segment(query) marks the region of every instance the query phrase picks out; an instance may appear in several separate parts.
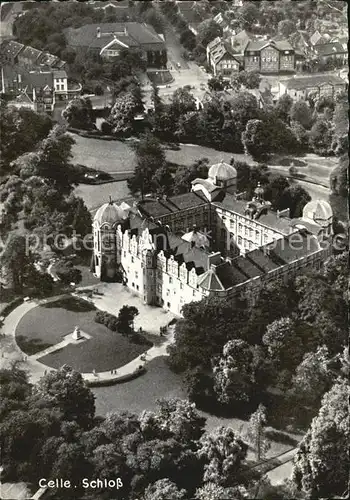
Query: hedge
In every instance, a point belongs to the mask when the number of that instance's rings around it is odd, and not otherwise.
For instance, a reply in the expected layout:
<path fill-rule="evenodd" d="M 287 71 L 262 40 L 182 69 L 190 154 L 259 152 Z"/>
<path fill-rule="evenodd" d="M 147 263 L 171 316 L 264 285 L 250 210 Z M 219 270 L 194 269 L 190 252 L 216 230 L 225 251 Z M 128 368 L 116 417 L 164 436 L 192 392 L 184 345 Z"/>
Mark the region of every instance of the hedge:
<path fill-rule="evenodd" d="M 6 316 L 9 314 L 18 306 L 23 302 L 23 297 L 18 297 L 14 299 L 7 304 L 1 312 L 0 310 L 0 315 L 5 317 Z"/>

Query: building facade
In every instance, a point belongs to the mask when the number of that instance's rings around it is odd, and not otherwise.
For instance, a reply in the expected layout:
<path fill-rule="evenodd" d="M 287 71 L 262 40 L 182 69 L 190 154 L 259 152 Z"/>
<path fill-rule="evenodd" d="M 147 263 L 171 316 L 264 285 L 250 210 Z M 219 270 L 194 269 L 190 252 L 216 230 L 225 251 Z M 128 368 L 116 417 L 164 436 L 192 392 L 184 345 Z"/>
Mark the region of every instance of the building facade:
<path fill-rule="evenodd" d="M 246 71 L 257 71 L 261 73 L 266 73 L 295 72 L 295 52 L 292 46 L 286 41 L 276 41 L 272 40 L 268 41 L 262 40 L 257 41 L 252 41 L 247 44 L 244 51 L 244 67 Z"/>
<path fill-rule="evenodd" d="M 334 97 L 339 93 L 344 92 L 347 88 L 347 82 L 335 75 L 318 75 L 313 75 L 297 78 L 293 78 L 279 82 L 279 95 L 288 94 L 292 99 L 297 101 L 301 100 L 305 100 L 311 95 L 315 97 L 327 96 Z"/>
<path fill-rule="evenodd" d="M 270 204 L 264 200 L 264 191 L 260 186 L 256 187 L 254 198 L 249 202 L 237 199 L 236 190 L 237 173 L 233 167 L 222 162 L 211 167 L 207 179 L 195 179 L 191 192 L 169 198 L 159 198 L 145 197 L 142 201 L 127 200 L 118 205 L 110 201 L 98 209 L 93 220 L 94 244 L 92 271 L 102 280 L 120 280 L 146 303 L 160 306 L 180 316 L 183 305 L 212 295 L 223 296 L 240 295 L 254 301 L 262 285 L 271 280 L 286 279 L 305 269 L 312 267 L 319 268 L 329 253 L 328 246 L 323 244 L 330 238 L 332 230 L 332 210 L 326 202 L 311 202 L 304 207 L 303 217 L 293 220 L 286 216 L 271 211 Z"/>

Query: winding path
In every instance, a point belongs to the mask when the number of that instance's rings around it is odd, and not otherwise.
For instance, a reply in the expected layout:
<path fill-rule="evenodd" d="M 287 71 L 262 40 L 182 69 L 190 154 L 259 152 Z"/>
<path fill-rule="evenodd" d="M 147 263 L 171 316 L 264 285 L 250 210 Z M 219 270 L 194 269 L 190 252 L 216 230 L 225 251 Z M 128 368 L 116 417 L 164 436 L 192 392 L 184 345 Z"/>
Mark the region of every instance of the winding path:
<path fill-rule="evenodd" d="M 55 371 L 55 369 L 42 363 L 37 359 L 45 355 L 45 351 L 29 356 L 24 353 L 17 344 L 15 336 L 16 329 L 23 316 L 31 310 L 39 305 L 57 301 L 59 299 L 67 296 L 66 294 L 62 296 L 58 296 L 38 301 L 32 300 L 23 303 L 13 310 L 5 319 L 1 329 L 2 333 L 11 342 L 7 346 L 5 358 L 5 349 L 1 347 L 1 368 L 8 367 L 11 362 L 20 362 L 29 373 L 31 383 L 37 383 L 42 376 L 49 372 Z M 86 373 L 81 373 L 87 384 L 91 386 L 106 385 L 125 381 L 144 373 L 147 363 L 153 359 L 160 356 L 168 356 L 167 347 L 172 343 L 174 335 L 174 327 L 171 326 L 167 338 L 162 345 L 152 347 L 144 353 L 125 365 L 117 369 L 102 372 Z"/>

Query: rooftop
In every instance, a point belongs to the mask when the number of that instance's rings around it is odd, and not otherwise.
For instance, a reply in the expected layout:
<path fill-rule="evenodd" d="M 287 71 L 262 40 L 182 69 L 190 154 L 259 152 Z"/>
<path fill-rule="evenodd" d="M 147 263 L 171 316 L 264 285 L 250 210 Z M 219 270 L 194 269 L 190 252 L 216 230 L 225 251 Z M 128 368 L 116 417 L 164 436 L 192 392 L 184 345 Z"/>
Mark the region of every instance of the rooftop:
<path fill-rule="evenodd" d="M 2 56 L 9 57 L 13 58 L 17 56 L 22 49 L 24 49 L 24 45 L 15 41 L 11 40 L 11 41 L 6 40 L 1 43 L 0 48 L 0 53 Z"/>
<path fill-rule="evenodd" d="M 244 255 L 237 257 L 230 262 L 225 262 L 213 268 L 216 276 L 215 278 L 208 272 L 203 276 L 202 281 L 205 288 L 212 282 L 217 290 L 223 289 L 216 284 L 218 283 L 227 289 L 243 283 L 248 280 L 262 276 L 267 273 L 287 264 L 307 256 L 315 252 L 321 248 L 316 237 L 305 232 L 301 231 L 298 235 L 296 240 L 295 235 L 287 236 L 261 248 L 250 252 Z"/>
<path fill-rule="evenodd" d="M 276 41 L 272 40 L 266 41 L 268 40 L 253 40 L 248 43 L 245 48 L 245 52 L 248 51 L 259 51 L 263 49 L 264 47 L 271 46 L 275 47 L 277 50 L 282 51 L 292 51 L 294 50 L 290 43 L 288 41 L 284 40 L 280 40 Z"/>
<path fill-rule="evenodd" d="M 194 191 L 169 198 L 162 198 L 156 199 L 150 198 L 146 198 L 138 204 L 139 211 L 147 216 L 157 218 L 186 209 L 198 206 L 208 204 L 208 200 L 203 196 Z"/>
<path fill-rule="evenodd" d="M 333 42 L 331 43 L 326 43 L 318 45 L 317 44 L 314 48 L 315 53 L 319 56 L 323 56 L 323 57 L 332 55 L 337 54 L 346 54 L 348 49 L 343 47 L 342 43 L 338 42 Z"/>
<path fill-rule="evenodd" d="M 262 213 L 257 220 L 261 224 L 274 229 L 286 235 L 290 233 L 290 219 L 278 216 L 277 213 L 267 209 L 266 213 Z M 247 217 L 246 213 L 247 201 L 240 200 L 236 200 L 232 195 L 227 194 L 222 202 L 216 201 L 212 202 L 213 205 L 224 210 L 231 211 Z"/>
<path fill-rule="evenodd" d="M 157 34 L 153 27 L 145 23 L 127 22 L 125 23 L 110 23 L 88 24 L 76 29 L 69 28 L 64 31 L 68 45 L 96 48 L 103 48 L 115 38 L 130 47 L 147 46 L 152 46 L 156 47 L 159 43 L 164 48 L 164 42 L 161 37 Z M 101 35 L 98 39 L 97 34 L 99 28 Z"/>
<path fill-rule="evenodd" d="M 319 86 L 327 84 L 338 85 L 344 85 L 344 81 L 339 77 L 335 75 L 327 74 L 320 75 L 316 74 L 312 74 L 314 75 L 310 75 L 303 77 L 295 78 L 291 78 L 282 82 L 284 86 L 288 89 L 306 89 L 304 88 Z"/>

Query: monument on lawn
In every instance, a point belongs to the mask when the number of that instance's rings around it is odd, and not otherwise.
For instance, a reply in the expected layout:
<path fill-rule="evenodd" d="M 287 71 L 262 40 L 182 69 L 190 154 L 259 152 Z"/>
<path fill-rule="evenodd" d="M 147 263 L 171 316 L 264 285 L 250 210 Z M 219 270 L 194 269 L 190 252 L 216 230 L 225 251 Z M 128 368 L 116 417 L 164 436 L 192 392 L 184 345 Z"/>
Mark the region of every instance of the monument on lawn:
<path fill-rule="evenodd" d="M 76 326 L 73 332 L 72 336 L 74 340 L 80 340 L 82 338 L 80 330 L 81 329 L 77 326 Z"/>

